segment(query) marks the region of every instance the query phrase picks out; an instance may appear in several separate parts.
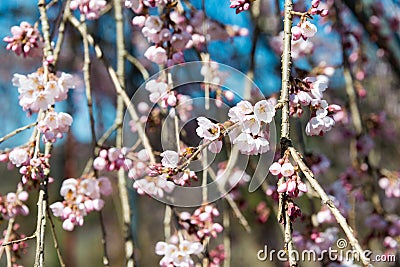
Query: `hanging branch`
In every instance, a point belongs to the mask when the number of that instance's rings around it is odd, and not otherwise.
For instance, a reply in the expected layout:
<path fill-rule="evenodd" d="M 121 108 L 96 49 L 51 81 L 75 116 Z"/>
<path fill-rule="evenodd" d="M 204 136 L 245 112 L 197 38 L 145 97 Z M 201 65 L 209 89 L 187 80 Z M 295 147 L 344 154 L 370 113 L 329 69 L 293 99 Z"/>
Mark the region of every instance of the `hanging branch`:
<path fill-rule="evenodd" d="M 317 180 L 315 178 L 313 173 L 307 166 L 299 154 L 294 147 L 288 147 L 289 150 L 293 159 L 298 165 L 305 176 L 311 185 L 313 189 L 317 192 L 321 199 L 324 204 L 328 207 L 338 223 L 341 226 L 353 248 L 357 251 L 362 261 L 365 266 L 370 266 L 370 260 L 366 257 L 364 252 L 359 244 L 358 240 L 354 237 L 353 231 L 346 221 L 344 217 L 328 196 Z"/>
<path fill-rule="evenodd" d="M 40 185 L 39 194 L 37 205 L 38 206 L 37 217 L 37 226 L 35 234 L 37 240 L 35 256 L 35 260 L 34 267 L 40 267 L 44 266 L 44 253 L 45 241 L 44 243 L 45 235 L 46 221 L 47 195 L 47 189 L 48 177 L 50 170 L 46 168 L 43 180 Z M 46 0 L 39 0 L 38 5 L 40 16 L 44 41 L 44 61 L 45 61 L 52 57 L 53 53 L 51 45 L 50 34 L 50 27 L 48 21 L 46 10 Z M 44 82 L 47 82 L 49 73 L 50 72 L 49 67 L 50 63 L 45 62 L 49 64 L 43 64 L 44 72 Z M 36 141 L 36 145 L 34 155 L 35 158 L 39 152 L 40 133 L 38 130 Z M 45 156 L 49 155 L 52 148 L 52 143 L 47 143 L 45 147 Z M 45 113 L 41 112 L 37 115 L 39 120 L 43 114 Z"/>
<path fill-rule="evenodd" d="M 118 76 L 116 72 L 110 65 L 104 57 L 101 47 L 95 43 L 94 38 L 89 34 L 87 34 L 87 38 L 89 42 L 89 44 L 93 46 L 95 50 L 96 57 L 104 64 L 108 71 L 111 79 L 114 85 L 114 89 L 119 97 L 120 95 L 130 115 L 137 126 L 138 135 L 141 140 L 143 145 L 146 150 L 149 157 L 151 163 L 155 163 L 155 159 L 153 151 L 149 141 L 142 123 L 140 121 L 138 114 L 133 106 L 129 97 L 126 93 L 123 86 L 119 81 Z M 82 26 L 80 22 L 74 17 L 71 14 L 68 18 L 70 23 L 82 34 Z"/>
<path fill-rule="evenodd" d="M 128 192 L 125 177 L 125 173 L 123 168 L 118 169 L 118 183 L 119 195 L 122 208 L 123 218 L 122 232 L 123 234 L 125 245 L 125 256 L 126 266 L 131 267 L 135 266 L 134 257 L 134 245 L 131 227 L 132 222 L 131 213 L 131 208 L 130 208 Z M 122 4 L 121 0 L 114 0 L 114 10 L 116 25 L 116 40 L 117 62 L 117 74 L 118 80 L 124 90 L 125 88 L 125 57 L 126 53 L 124 37 L 124 32 Z M 122 136 L 123 132 L 122 126 L 124 113 L 124 102 L 122 96 L 118 94 L 117 101 L 117 106 L 116 123 L 117 127 L 116 138 L 116 148 L 122 148 L 123 142 Z"/>
<path fill-rule="evenodd" d="M 64 262 L 63 258 L 60 251 L 59 243 L 58 239 L 56 235 L 55 226 L 50 213 L 49 207 L 47 207 L 46 211 L 50 223 L 50 227 L 52 235 L 54 246 L 54 247 L 56 251 L 59 262 L 61 267 L 65 267 L 66 266 Z"/>
<path fill-rule="evenodd" d="M 290 131 L 290 124 L 289 119 L 290 115 L 289 106 L 289 90 L 290 84 L 289 84 L 291 64 L 291 37 L 292 19 L 293 5 L 292 0 L 285 0 L 284 13 L 284 34 L 282 58 L 282 82 L 281 93 L 279 102 L 282 106 L 281 131 L 281 150 L 283 154 L 286 150 L 287 143 L 290 143 L 289 135 Z M 282 193 L 279 196 L 279 209 L 278 220 L 284 224 L 284 240 L 290 266 L 297 266 L 297 262 L 295 256 L 295 251 L 292 238 L 292 225 L 290 217 L 287 211 L 289 198 L 286 194 Z"/>

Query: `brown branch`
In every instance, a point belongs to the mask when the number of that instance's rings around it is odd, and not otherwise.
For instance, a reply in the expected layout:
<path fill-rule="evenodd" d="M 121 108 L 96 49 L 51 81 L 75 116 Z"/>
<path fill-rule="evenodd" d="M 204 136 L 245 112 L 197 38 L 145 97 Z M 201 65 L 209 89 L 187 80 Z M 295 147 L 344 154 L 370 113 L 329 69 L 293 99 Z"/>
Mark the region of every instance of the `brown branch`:
<path fill-rule="evenodd" d="M 131 267 L 135 266 L 134 257 L 134 246 L 133 237 L 131 229 L 132 220 L 131 217 L 131 210 L 125 177 L 125 171 L 121 168 L 118 172 L 118 183 L 119 193 L 123 216 L 123 221 L 122 232 L 124 237 L 125 247 L 125 256 L 126 266 Z M 124 90 L 125 88 L 125 57 L 126 53 L 124 35 L 124 30 L 122 4 L 121 0 L 113 0 L 114 8 L 114 12 L 116 24 L 116 38 L 117 60 L 117 74 L 118 80 Z M 117 105 L 116 124 L 117 126 L 116 143 L 117 148 L 121 148 L 123 144 L 122 133 L 123 135 L 123 130 L 122 125 L 124 113 L 124 102 L 122 97 L 120 94 L 117 98 Z"/>
<path fill-rule="evenodd" d="M 293 4 L 292 0 L 285 0 L 284 11 L 284 34 L 282 58 L 282 84 L 280 98 L 279 102 L 282 103 L 281 132 L 281 148 L 283 154 L 286 151 L 285 146 L 289 140 L 290 126 L 289 95 L 291 64 L 291 34 L 293 10 Z M 285 194 L 279 194 L 279 200 L 278 221 L 284 223 L 284 236 L 285 248 L 286 248 L 290 266 L 297 266 L 297 262 L 295 256 L 295 251 L 292 238 L 292 225 L 290 217 L 287 211 L 288 205 L 288 196 Z M 283 182 L 281 178 L 280 183 Z"/>
<path fill-rule="evenodd" d="M 4 136 L 5 137 L 0 138 L 0 144 L 10 138 L 25 130 L 29 129 L 37 125 L 37 122 L 35 122 L 30 124 L 29 124 L 21 127 L 11 132 Z"/>
<path fill-rule="evenodd" d="M 334 204 L 332 200 L 328 196 L 317 180 L 315 178 L 313 173 L 307 166 L 299 154 L 294 147 L 288 147 L 289 150 L 293 159 L 298 165 L 308 181 L 311 185 L 313 189 L 317 192 L 321 199 L 324 204 L 328 207 L 345 233 L 350 243 L 354 249 L 358 252 L 362 262 L 366 266 L 370 266 L 370 260 L 366 257 L 364 252 L 359 244 L 358 240 L 355 237 L 351 228 L 348 224 L 345 218 Z"/>
<path fill-rule="evenodd" d="M 132 55 L 125 51 L 125 58 L 133 65 L 138 69 L 142 76 L 145 81 L 149 79 L 150 76 L 148 71 L 147 70 L 139 60 Z"/>
<path fill-rule="evenodd" d="M 101 47 L 95 43 L 94 38 L 89 34 L 87 34 L 87 38 L 90 44 L 94 47 L 97 58 L 102 61 L 102 62 L 106 67 L 112 81 L 114 85 L 114 89 L 116 90 L 117 95 L 121 96 L 126 107 L 132 119 L 138 127 L 137 127 L 139 138 L 141 139 L 142 143 L 148 154 L 151 163 L 155 163 L 155 159 L 154 154 L 150 143 L 148 139 L 143 126 L 136 111 L 124 89 L 123 85 L 119 81 L 118 76 L 114 69 L 111 67 L 103 56 L 103 53 Z M 82 34 L 82 26 L 80 22 L 74 17 L 70 15 L 68 18 L 70 23 Z"/>
<path fill-rule="evenodd" d="M 247 233 L 251 233 L 251 229 L 249 224 L 248 222 L 242 213 L 230 194 L 226 194 L 224 197 L 226 201 L 231 208 L 233 212 L 233 213 L 238 220 L 240 225 L 242 225 L 245 230 Z M 212 168 L 210 168 L 209 172 L 211 177 L 215 182 L 217 177 L 217 176 Z M 223 190 L 222 186 L 218 183 L 216 183 L 220 192 L 223 192 Z"/>

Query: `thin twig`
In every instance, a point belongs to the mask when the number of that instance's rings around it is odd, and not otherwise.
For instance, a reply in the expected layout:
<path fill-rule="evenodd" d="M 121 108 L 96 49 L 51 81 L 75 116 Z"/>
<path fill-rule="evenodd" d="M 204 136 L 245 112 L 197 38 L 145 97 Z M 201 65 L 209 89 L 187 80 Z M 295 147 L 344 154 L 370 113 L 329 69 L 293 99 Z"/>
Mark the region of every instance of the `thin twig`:
<path fill-rule="evenodd" d="M 150 76 L 148 71 L 147 70 L 139 60 L 132 55 L 125 51 L 125 58 L 131 63 L 138 69 L 142 76 L 145 81 L 149 79 Z"/>
<path fill-rule="evenodd" d="M 35 122 L 30 124 L 29 124 L 21 127 L 11 132 L 4 136 L 5 137 L 0 138 L 0 144 L 10 138 L 23 131 L 31 128 L 37 125 L 37 122 Z"/>
<path fill-rule="evenodd" d="M 87 105 L 89 114 L 91 134 L 92 136 L 93 149 L 95 149 L 97 146 L 95 127 L 95 122 L 93 112 L 92 93 L 91 84 L 90 67 L 91 63 L 89 47 L 89 43 L 87 37 L 87 27 L 84 14 L 81 14 L 82 32 L 83 30 L 82 35 L 84 55 L 84 62 L 83 69 L 85 89 L 85 92 L 87 100 Z"/>
<path fill-rule="evenodd" d="M 328 196 L 317 180 L 315 178 L 313 173 L 307 166 L 299 154 L 294 147 L 288 147 L 289 150 L 293 159 L 298 165 L 305 176 L 313 188 L 319 195 L 323 203 L 327 205 L 331 212 L 334 216 L 339 225 L 341 226 L 353 248 L 357 251 L 360 256 L 361 260 L 365 266 L 370 266 L 370 260 L 366 257 L 364 252 L 359 244 L 358 240 L 355 237 L 351 228 L 348 224 L 345 218 L 334 204 L 332 200 Z"/>
<path fill-rule="evenodd" d="M 0 248 L 0 259 L 1 259 L 4 252 L 5 247 L 9 245 L 10 245 L 8 241 L 10 239 L 11 233 L 12 232 L 15 220 L 14 218 L 11 218 L 8 223 L 8 224 L 5 236 L 1 247 Z"/>
<path fill-rule="evenodd" d="M 224 237 L 223 241 L 224 247 L 224 253 L 225 257 L 224 260 L 223 267 L 230 267 L 231 259 L 231 250 L 230 231 L 230 220 L 229 211 L 226 204 L 228 203 L 224 203 L 223 207 L 223 217 Z"/>
<path fill-rule="evenodd" d="M 52 235 L 54 246 L 55 249 L 57 254 L 57 257 L 59 261 L 61 267 L 65 267 L 66 266 L 62 257 L 59 245 L 58 239 L 56 234 L 55 227 L 53 220 L 50 213 L 49 207 L 48 205 L 46 210 L 48 218 L 51 227 L 50 227 Z"/>
<path fill-rule="evenodd" d="M 114 69 L 110 66 L 104 57 L 101 47 L 97 44 L 95 42 L 93 38 L 90 34 L 87 34 L 87 38 L 90 44 L 94 47 L 97 58 L 102 61 L 102 62 L 106 67 L 112 81 L 117 94 L 121 96 L 126 107 L 130 115 L 137 126 L 138 135 L 141 140 L 143 145 L 147 152 L 151 163 L 155 163 L 155 158 L 149 141 L 144 128 L 135 109 L 130 100 L 124 89 L 123 85 L 119 81 L 118 76 Z M 82 34 L 82 26 L 78 20 L 74 17 L 70 15 L 68 18 L 70 23 Z"/>
<path fill-rule="evenodd" d="M 56 65 L 58 61 L 59 57 L 59 54 L 61 50 L 62 45 L 64 40 L 65 28 L 66 22 L 68 21 L 68 17 L 70 14 L 70 1 L 72 0 L 68 0 L 64 3 L 63 14 L 62 19 L 58 28 L 58 32 L 57 41 L 55 46 L 53 55 L 54 61 L 54 63 L 52 64 Z"/>
<path fill-rule="evenodd" d="M 248 222 L 242 213 L 230 194 L 226 194 L 224 197 L 227 202 L 231 208 L 235 217 L 239 220 L 239 224 L 243 226 L 243 227 L 247 233 L 251 233 L 251 229 Z M 211 168 L 210 167 L 209 174 L 210 172 L 210 176 L 215 182 L 217 178 L 217 177 L 213 169 Z M 224 189 L 223 189 L 221 184 L 217 183 L 216 183 L 220 192 L 223 192 Z"/>

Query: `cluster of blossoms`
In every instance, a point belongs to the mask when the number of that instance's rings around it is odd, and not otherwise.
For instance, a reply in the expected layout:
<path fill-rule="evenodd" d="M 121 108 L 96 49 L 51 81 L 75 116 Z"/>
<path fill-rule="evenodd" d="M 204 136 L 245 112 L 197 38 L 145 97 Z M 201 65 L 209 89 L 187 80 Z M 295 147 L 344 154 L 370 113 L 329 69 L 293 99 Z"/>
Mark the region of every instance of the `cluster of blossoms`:
<path fill-rule="evenodd" d="M 112 188 L 111 183 L 107 177 L 101 177 L 97 179 L 91 177 L 87 178 L 71 178 L 64 180 L 59 193 L 64 197 L 64 201 L 60 202 L 56 202 L 50 205 L 51 209 L 55 217 L 60 217 L 63 221 L 62 226 L 64 230 L 71 231 L 73 230 L 75 226 L 82 226 L 84 222 L 84 217 L 89 213 L 95 210 L 99 211 L 104 207 L 104 202 L 101 198 L 101 195 L 109 196 L 112 192 Z"/>
<path fill-rule="evenodd" d="M 128 172 L 133 165 L 133 161 L 130 159 L 126 158 L 126 156 L 129 150 L 128 148 L 124 148 L 118 149 L 120 148 L 111 147 L 113 148 L 105 149 L 101 149 L 99 153 L 99 156 L 94 159 L 93 164 L 94 169 L 99 171 L 104 170 L 111 171 L 118 170 L 121 168 Z"/>
<path fill-rule="evenodd" d="M 216 238 L 218 233 L 222 232 L 223 228 L 220 224 L 215 222 L 215 217 L 219 216 L 219 211 L 214 207 L 210 205 L 206 205 L 199 208 L 194 211 L 192 215 L 188 212 L 181 212 L 179 216 L 179 223 L 188 233 L 197 240 L 201 241 L 207 237 L 211 237 Z"/>
<path fill-rule="evenodd" d="M 241 101 L 229 110 L 228 114 L 230 121 L 240 126 L 235 128 L 229 133 L 231 139 L 233 140 L 233 144 L 237 145 L 241 153 L 248 155 L 255 155 L 264 153 L 269 151 L 269 125 L 275 115 L 275 104 L 273 98 L 268 100 L 262 100 L 257 102 L 254 106 L 248 101 Z"/>
<path fill-rule="evenodd" d="M 169 267 L 180 266 L 185 267 L 194 266 L 194 262 L 191 257 L 191 255 L 197 255 L 201 254 L 204 248 L 201 243 L 196 241 L 192 242 L 187 240 L 181 240 L 176 236 L 172 236 L 169 242 L 165 242 L 161 241 L 157 242 L 155 249 L 155 253 L 164 257 L 160 261 L 160 266 L 165 267 Z"/>
<path fill-rule="evenodd" d="M 230 27 L 222 25 L 216 21 L 208 18 L 204 18 L 204 14 L 202 11 L 193 9 L 182 13 L 174 10 L 168 12 L 161 17 L 155 16 L 143 15 L 141 8 L 132 8 L 136 13 L 140 14 L 132 20 L 132 24 L 142 28 L 142 32 L 149 42 L 155 44 L 148 48 L 144 55 L 150 60 L 158 64 L 166 64 L 170 66 L 184 62 L 184 58 L 183 51 L 187 49 L 194 48 L 201 49 L 207 41 L 216 40 L 220 40 L 225 41 L 232 37 L 247 35 L 248 31 L 234 26 Z M 154 1 L 159 4 L 164 1 Z M 204 33 L 204 24 L 206 33 Z"/>
<path fill-rule="evenodd" d="M 106 7 L 107 3 L 105 0 L 72 0 L 70 3 L 70 8 L 73 10 L 79 9 L 80 13 L 85 15 L 86 19 L 92 20 L 97 19 L 101 14 L 102 10 Z"/>
<path fill-rule="evenodd" d="M 57 138 L 62 138 L 64 133 L 68 132 L 69 128 L 73 121 L 72 117 L 68 113 L 51 111 L 46 113 L 45 117 L 39 121 L 37 126 L 39 130 L 43 133 L 42 139 L 44 143 L 50 142 L 54 143 Z"/>
<path fill-rule="evenodd" d="M 396 172 L 394 172 L 388 177 L 381 177 L 379 180 L 379 185 L 385 192 L 386 197 L 391 198 L 400 198 L 400 173 Z"/>
<path fill-rule="evenodd" d="M 49 74 L 48 80 L 46 83 L 42 67 L 35 72 L 27 75 L 15 74 L 12 81 L 14 86 L 18 87 L 19 97 L 19 103 L 23 108 L 25 110 L 29 110 L 32 112 L 38 112 L 40 109 L 45 110 L 49 108 L 49 106 L 66 99 L 67 98 L 67 94 L 70 88 L 74 88 L 74 80 L 72 75 L 63 72 L 59 78 L 54 74 Z"/>
<path fill-rule="evenodd" d="M 291 55 L 293 59 L 298 59 L 298 58 L 312 54 L 312 53 L 314 49 L 314 45 L 312 42 L 308 41 L 306 42 L 301 39 L 297 39 L 299 40 L 292 40 L 291 45 Z M 281 54 L 283 50 L 283 41 L 284 33 L 282 30 L 278 35 L 271 38 L 270 43 L 271 47 L 277 54 Z"/>
<path fill-rule="evenodd" d="M 323 135 L 325 132 L 330 131 L 335 124 L 334 115 L 341 111 L 341 107 L 334 104 L 329 105 L 326 100 L 322 99 L 324 91 L 327 89 L 329 80 L 327 76 L 323 75 L 319 75 L 316 77 L 308 77 L 302 80 L 295 79 L 291 87 L 290 96 L 290 111 L 291 115 L 297 114 L 299 117 L 303 114 L 302 106 L 310 107 L 311 113 L 310 119 L 306 126 L 306 134 L 310 136 L 317 135 Z"/>
<path fill-rule="evenodd" d="M 209 256 L 210 262 L 208 267 L 220 267 L 221 263 L 225 260 L 226 256 L 224 246 L 225 245 L 221 244 L 214 249 L 209 252 Z"/>
<path fill-rule="evenodd" d="M 2 40 L 8 43 L 6 49 L 14 52 L 18 55 L 23 55 L 24 57 L 28 56 L 32 56 L 39 55 L 42 50 L 42 45 L 43 45 L 41 36 L 37 28 L 34 27 L 26 21 L 22 21 L 19 26 L 15 26 L 11 27 L 11 32 L 12 36 L 3 37 L 5 38 Z"/>
<path fill-rule="evenodd" d="M 292 39 L 296 41 L 302 38 L 305 40 L 312 37 L 316 34 L 317 31 L 317 27 L 313 24 L 308 21 L 307 22 L 307 17 L 313 15 L 319 15 L 323 17 L 328 15 L 328 10 L 326 9 L 319 9 L 318 7 L 321 1 L 317 0 L 313 0 L 311 8 L 302 16 L 300 21 L 296 26 L 292 27 L 291 31 L 292 33 Z"/>
<path fill-rule="evenodd" d="M 181 120 L 186 121 L 190 116 L 193 108 L 192 104 L 192 100 L 190 96 L 178 93 L 170 88 L 166 82 L 162 81 L 155 80 L 151 80 L 145 84 L 145 89 L 150 93 L 149 98 L 152 103 L 157 103 L 163 108 L 172 107 L 171 111 L 173 116 L 178 115 Z M 144 103 L 142 106 L 143 114 L 149 110 L 148 105 L 146 111 L 144 111 Z M 153 107 L 152 113 L 156 111 Z M 147 120 L 147 117 L 143 118 Z"/>
<path fill-rule="evenodd" d="M 286 181 L 283 182 L 278 186 L 277 191 L 280 193 L 286 193 L 292 197 L 297 197 L 300 192 L 306 193 L 308 191 L 306 186 L 301 180 L 299 176 L 295 173 L 295 169 L 288 159 L 281 159 L 277 162 L 275 162 L 270 166 L 269 170 L 271 174 L 276 175 L 280 178 L 286 177 Z"/>
<path fill-rule="evenodd" d="M 15 148 L 7 154 L 3 154 L 1 161 L 9 161 L 13 165 L 20 168 L 19 171 L 22 176 L 22 183 L 25 185 L 30 182 L 32 186 L 36 186 L 43 179 L 48 178 L 48 182 L 52 182 L 54 180 L 50 177 L 47 177 L 46 172 L 47 174 L 50 167 L 48 160 L 51 155 L 43 156 L 39 155 L 38 157 L 32 158 L 28 152 L 26 148 Z"/>
<path fill-rule="evenodd" d="M 182 186 L 186 184 L 189 184 L 191 180 L 197 180 L 196 173 L 187 168 L 181 168 L 180 166 L 186 162 L 191 156 L 193 152 L 192 149 L 186 149 L 186 151 L 180 154 L 174 151 L 167 150 L 161 153 L 162 158 L 161 163 L 159 163 L 149 166 L 150 173 L 149 171 L 148 176 L 154 177 L 158 176 L 158 178 L 169 181 L 171 181 L 175 184 Z"/>
<path fill-rule="evenodd" d="M 265 153 L 269 150 L 269 132 L 268 125 L 272 120 L 275 114 L 275 109 L 272 100 L 262 100 L 253 105 L 248 101 L 241 101 L 234 107 L 229 110 L 228 115 L 230 119 L 226 125 L 230 125 L 234 124 L 229 134 L 235 145 L 237 145 L 242 154 L 253 155 Z M 204 139 L 205 142 L 210 142 L 208 147 L 211 152 L 216 153 L 220 152 L 222 147 L 222 137 L 226 134 L 227 128 L 226 126 L 219 123 L 214 123 L 204 117 L 197 118 L 198 126 L 196 132 L 199 137 Z"/>
<path fill-rule="evenodd" d="M 154 176 L 148 176 L 148 165 L 149 157 L 144 148 L 136 153 L 130 152 L 127 156 L 132 159 L 132 165 L 129 169 L 128 176 L 131 179 L 135 179 L 135 182 L 133 184 L 133 188 L 137 190 L 138 194 L 142 195 L 147 194 L 158 197 L 163 198 L 165 193 L 171 193 L 176 185 L 168 181 L 164 177 Z"/>
<path fill-rule="evenodd" d="M 138 194 L 143 195 L 147 194 L 153 196 L 161 198 L 165 197 L 165 193 L 171 193 L 174 189 L 175 185 L 172 183 L 162 178 L 158 177 L 153 177 L 147 176 L 142 179 L 139 179 L 134 182 L 133 187 L 135 189 L 136 189 Z"/>
<path fill-rule="evenodd" d="M 167 108 L 168 106 L 173 107 L 177 105 L 177 99 L 176 92 L 170 89 L 167 83 L 163 81 L 151 80 L 145 84 L 145 89 L 150 93 L 149 98 L 152 103 L 160 103 L 161 108 Z"/>
<path fill-rule="evenodd" d="M 29 210 L 28 208 L 23 202 L 27 201 L 28 197 L 28 193 L 26 191 L 22 191 L 18 190 L 17 193 L 11 192 L 6 195 L 7 196 L 1 196 L 0 194 L 0 219 L 4 218 L 7 219 L 13 218 L 20 214 L 21 215 L 25 216 L 29 214 Z"/>

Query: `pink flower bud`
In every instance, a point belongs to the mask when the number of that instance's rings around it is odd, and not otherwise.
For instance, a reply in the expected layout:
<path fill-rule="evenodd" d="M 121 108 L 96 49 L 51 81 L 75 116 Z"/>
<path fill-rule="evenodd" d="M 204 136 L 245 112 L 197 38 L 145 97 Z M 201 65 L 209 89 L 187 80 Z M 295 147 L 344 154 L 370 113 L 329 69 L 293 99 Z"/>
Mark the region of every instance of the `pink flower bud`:
<path fill-rule="evenodd" d="M 300 39 L 302 34 L 302 31 L 300 27 L 298 26 L 294 26 L 294 28 L 293 26 L 291 30 L 292 34 L 292 39 L 295 41 Z"/>
<path fill-rule="evenodd" d="M 98 157 L 93 161 L 93 165 L 94 169 L 98 170 L 102 170 L 106 167 L 107 163 L 105 159 L 102 157 Z"/>
<path fill-rule="evenodd" d="M 278 186 L 277 191 L 277 192 L 281 193 L 285 193 L 287 190 L 288 186 L 287 182 L 283 182 L 282 184 Z"/>
<path fill-rule="evenodd" d="M 299 190 L 300 191 L 305 193 L 309 191 L 308 190 L 306 184 L 300 181 L 297 185 L 297 187 Z"/>
<path fill-rule="evenodd" d="M 281 174 L 286 177 L 289 177 L 293 175 L 294 173 L 294 169 L 293 165 L 289 162 L 283 164 L 281 170 Z"/>
<path fill-rule="evenodd" d="M 281 173 L 281 166 L 282 168 L 281 164 L 277 163 L 279 162 L 275 162 L 270 166 L 269 171 L 270 171 L 272 175 L 277 175 Z"/>

